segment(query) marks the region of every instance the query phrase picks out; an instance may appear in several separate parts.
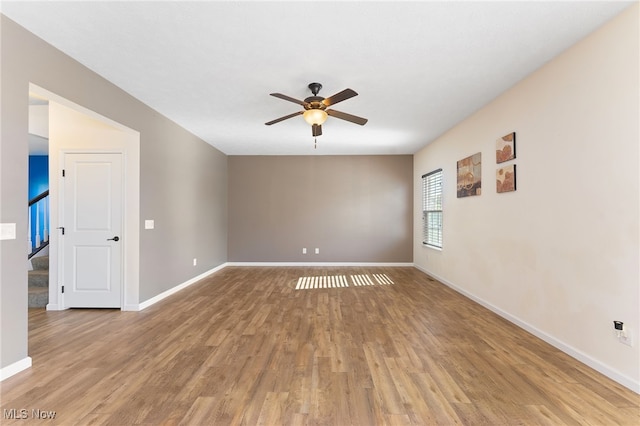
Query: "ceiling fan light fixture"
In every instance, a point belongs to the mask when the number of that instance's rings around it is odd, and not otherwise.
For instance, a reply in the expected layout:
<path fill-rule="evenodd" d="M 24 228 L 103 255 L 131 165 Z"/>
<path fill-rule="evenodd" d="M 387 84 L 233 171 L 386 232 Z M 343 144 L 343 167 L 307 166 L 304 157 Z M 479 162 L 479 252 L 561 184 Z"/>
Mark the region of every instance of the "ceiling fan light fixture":
<path fill-rule="evenodd" d="M 321 125 L 325 122 L 328 116 L 324 110 L 318 109 L 310 109 L 304 111 L 303 116 L 306 122 L 310 125 L 315 125 L 313 124 Z"/>

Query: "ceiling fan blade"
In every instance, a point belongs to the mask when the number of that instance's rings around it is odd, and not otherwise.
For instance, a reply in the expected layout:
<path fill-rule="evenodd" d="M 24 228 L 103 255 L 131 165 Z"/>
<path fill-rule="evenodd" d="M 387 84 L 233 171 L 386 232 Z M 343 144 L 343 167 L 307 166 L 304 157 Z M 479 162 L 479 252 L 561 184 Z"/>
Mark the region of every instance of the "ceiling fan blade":
<path fill-rule="evenodd" d="M 330 106 L 335 104 L 358 95 L 358 93 L 351 89 L 346 89 L 338 93 L 323 100 L 322 103 L 327 106 Z"/>
<path fill-rule="evenodd" d="M 304 106 L 308 105 L 307 104 L 306 102 L 293 98 L 283 94 L 277 93 L 272 93 L 269 95 L 285 100 Z"/>
<path fill-rule="evenodd" d="M 363 125 L 367 123 L 369 119 L 367 119 L 346 113 L 330 109 L 324 111 L 330 116 L 351 122 L 356 124 Z"/>
<path fill-rule="evenodd" d="M 298 112 L 287 115 L 271 121 L 264 124 L 267 125 L 271 125 L 285 120 L 303 114 L 303 111 L 298 111 Z"/>
<path fill-rule="evenodd" d="M 322 129 L 321 125 L 313 124 L 312 127 L 312 136 L 314 137 L 321 136 L 322 134 Z"/>

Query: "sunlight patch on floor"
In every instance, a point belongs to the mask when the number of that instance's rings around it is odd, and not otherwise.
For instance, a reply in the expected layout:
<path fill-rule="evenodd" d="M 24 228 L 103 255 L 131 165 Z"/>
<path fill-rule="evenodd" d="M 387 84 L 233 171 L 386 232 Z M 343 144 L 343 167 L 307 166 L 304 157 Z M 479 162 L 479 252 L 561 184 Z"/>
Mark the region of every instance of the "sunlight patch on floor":
<path fill-rule="evenodd" d="M 372 274 L 371 276 L 366 274 L 359 275 L 350 275 L 348 280 L 346 275 L 322 276 L 299 277 L 295 290 L 310 289 L 337 288 L 343 288 L 350 287 L 350 285 L 358 287 L 363 286 L 386 285 L 390 285 L 394 282 L 385 274 Z"/>

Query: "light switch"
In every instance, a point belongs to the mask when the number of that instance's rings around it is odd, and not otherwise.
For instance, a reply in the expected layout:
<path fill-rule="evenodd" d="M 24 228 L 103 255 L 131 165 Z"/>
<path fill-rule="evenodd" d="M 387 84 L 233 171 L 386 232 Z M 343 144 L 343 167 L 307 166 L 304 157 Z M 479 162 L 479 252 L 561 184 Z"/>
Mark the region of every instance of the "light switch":
<path fill-rule="evenodd" d="M 1 223 L 0 226 L 0 240 L 15 240 L 16 238 L 16 223 Z"/>
<path fill-rule="evenodd" d="M 154 229 L 154 220 L 145 220 L 145 229 Z"/>

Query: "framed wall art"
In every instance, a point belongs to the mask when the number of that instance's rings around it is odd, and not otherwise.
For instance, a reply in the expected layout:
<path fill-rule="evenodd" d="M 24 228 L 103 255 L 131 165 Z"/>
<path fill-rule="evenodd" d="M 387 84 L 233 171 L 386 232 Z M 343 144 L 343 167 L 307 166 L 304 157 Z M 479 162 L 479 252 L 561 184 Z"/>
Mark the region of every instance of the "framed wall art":
<path fill-rule="evenodd" d="M 516 158 L 516 133 L 512 132 L 496 140 L 496 162 L 499 164 Z"/>
<path fill-rule="evenodd" d="M 457 162 L 457 197 L 459 198 L 478 195 L 481 195 L 481 153 L 479 152 Z"/>
<path fill-rule="evenodd" d="M 512 164 L 507 166 L 500 168 L 496 170 L 496 189 L 498 193 L 510 192 L 516 190 L 516 164 Z"/>

